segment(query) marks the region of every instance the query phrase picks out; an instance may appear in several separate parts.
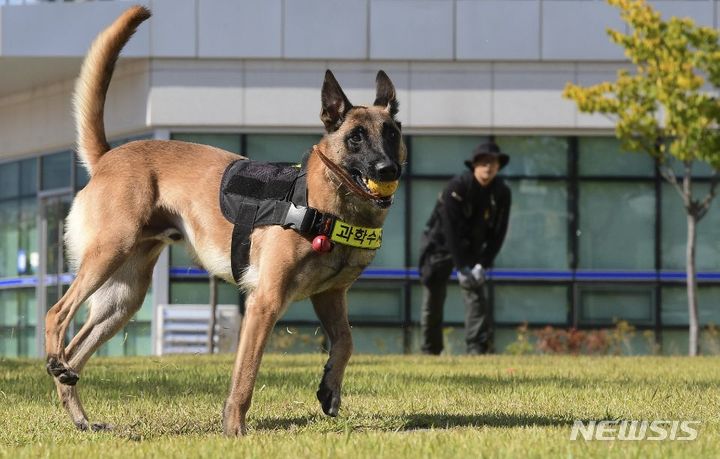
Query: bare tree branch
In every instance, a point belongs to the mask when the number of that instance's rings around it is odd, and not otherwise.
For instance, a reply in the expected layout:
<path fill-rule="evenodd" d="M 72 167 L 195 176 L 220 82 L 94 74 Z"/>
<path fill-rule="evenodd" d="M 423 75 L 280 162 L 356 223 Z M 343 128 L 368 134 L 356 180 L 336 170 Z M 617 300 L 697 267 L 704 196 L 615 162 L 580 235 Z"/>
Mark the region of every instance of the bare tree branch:
<path fill-rule="evenodd" d="M 674 171 L 671 167 L 661 164 L 657 165 L 659 171 L 661 175 L 666 181 L 670 183 L 677 192 L 680 197 L 683 201 L 684 205 L 686 205 L 686 198 L 683 191 L 678 182 Z"/>
<path fill-rule="evenodd" d="M 684 163 L 683 191 L 683 198 L 686 210 L 690 215 L 697 216 L 697 203 L 693 201 L 692 196 L 692 161 L 686 160 Z"/>

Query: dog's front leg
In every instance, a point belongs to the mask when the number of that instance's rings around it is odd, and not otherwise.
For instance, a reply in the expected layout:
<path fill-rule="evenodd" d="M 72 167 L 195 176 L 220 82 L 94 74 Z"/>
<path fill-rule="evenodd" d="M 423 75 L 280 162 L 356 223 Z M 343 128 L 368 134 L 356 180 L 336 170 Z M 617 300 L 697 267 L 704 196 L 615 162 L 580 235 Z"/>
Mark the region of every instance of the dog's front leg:
<path fill-rule="evenodd" d="M 246 311 L 241 330 L 239 347 L 233 371 L 230 393 L 225 403 L 223 418 L 223 425 L 224 433 L 229 436 L 238 436 L 246 434 L 246 414 L 250 407 L 252 395 L 264 348 L 270 333 L 274 326 L 286 300 L 276 293 L 278 289 L 271 293 L 264 289 L 254 291 L 248 298 L 246 304 Z"/>
<path fill-rule="evenodd" d="M 352 353 L 353 348 L 351 332 L 348 320 L 346 294 L 346 289 L 325 291 L 311 297 L 314 308 L 330 340 L 330 356 L 324 368 L 324 373 L 317 392 L 317 397 L 325 414 L 333 417 L 338 415 L 341 401 L 341 387 L 345 369 Z"/>

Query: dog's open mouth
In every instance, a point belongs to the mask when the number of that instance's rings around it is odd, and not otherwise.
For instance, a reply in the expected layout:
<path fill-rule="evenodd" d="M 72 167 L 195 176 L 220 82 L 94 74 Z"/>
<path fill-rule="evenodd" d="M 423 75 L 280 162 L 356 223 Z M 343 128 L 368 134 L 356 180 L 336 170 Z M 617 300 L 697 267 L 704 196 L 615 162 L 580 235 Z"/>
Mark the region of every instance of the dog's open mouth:
<path fill-rule="evenodd" d="M 388 208 L 393 202 L 395 188 L 393 188 L 391 193 L 382 193 L 378 188 L 378 184 L 382 184 L 384 182 L 377 182 L 364 175 L 358 169 L 352 169 L 350 174 L 356 183 L 379 208 Z"/>

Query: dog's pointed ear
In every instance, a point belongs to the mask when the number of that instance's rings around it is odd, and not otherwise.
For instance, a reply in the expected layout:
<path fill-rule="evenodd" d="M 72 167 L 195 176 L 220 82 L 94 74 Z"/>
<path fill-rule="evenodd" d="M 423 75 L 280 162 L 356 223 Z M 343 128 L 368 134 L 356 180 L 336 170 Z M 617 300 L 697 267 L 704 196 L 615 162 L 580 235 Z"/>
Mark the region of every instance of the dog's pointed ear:
<path fill-rule="evenodd" d="M 352 105 L 342 90 L 339 84 L 330 70 L 326 70 L 324 82 L 322 87 L 321 96 L 322 105 L 320 117 L 328 133 L 338 129 L 342 123 L 346 114 L 352 107 Z"/>
<path fill-rule="evenodd" d="M 376 98 L 373 105 L 384 107 L 390 114 L 394 118 L 398 111 L 399 104 L 396 98 L 396 92 L 393 83 L 384 71 L 380 70 L 377 75 L 376 80 Z"/>

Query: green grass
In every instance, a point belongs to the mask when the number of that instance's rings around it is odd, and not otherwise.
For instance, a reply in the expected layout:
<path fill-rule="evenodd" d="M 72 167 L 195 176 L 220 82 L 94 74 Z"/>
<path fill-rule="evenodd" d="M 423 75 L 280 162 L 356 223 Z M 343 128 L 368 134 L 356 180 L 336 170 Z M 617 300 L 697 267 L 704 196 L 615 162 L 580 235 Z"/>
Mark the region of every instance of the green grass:
<path fill-rule="evenodd" d="M 233 357 L 98 358 L 91 360 L 78 385 L 91 421 L 111 422 L 117 429 L 109 433 L 76 432 L 58 401 L 52 383 L 39 360 L 0 360 L 0 456 L 14 457 L 257 457 L 261 458 L 410 457 L 720 457 L 720 359 L 712 357 L 614 357 L 494 356 L 488 357 L 354 356 L 346 373 L 343 404 L 339 418 L 324 417 L 314 396 L 325 359 L 323 355 L 267 355 L 264 359 L 249 416 L 249 437 L 228 440 L 221 435 L 221 408 L 228 389 Z M 574 419 L 700 420 L 699 435 L 696 441 L 568 441 Z"/>

